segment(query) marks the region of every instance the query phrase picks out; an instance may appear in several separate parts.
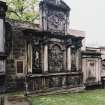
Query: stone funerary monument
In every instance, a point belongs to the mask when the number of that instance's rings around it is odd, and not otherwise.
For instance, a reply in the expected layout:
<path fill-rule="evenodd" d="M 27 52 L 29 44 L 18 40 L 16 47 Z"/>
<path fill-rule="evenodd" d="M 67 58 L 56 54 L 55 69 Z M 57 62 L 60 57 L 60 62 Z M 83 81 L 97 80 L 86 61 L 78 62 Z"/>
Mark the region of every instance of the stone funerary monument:
<path fill-rule="evenodd" d="M 27 91 L 32 92 L 41 92 L 54 90 L 65 89 L 77 88 L 82 86 L 82 80 L 81 59 L 81 51 L 82 41 L 83 37 L 74 36 L 69 33 L 69 17 L 70 9 L 67 4 L 66 4 L 61 0 L 44 0 L 39 3 L 40 12 L 40 25 L 31 23 L 23 22 L 7 19 L 5 19 L 5 13 L 7 9 L 6 3 L 2 2 L 0 2 L 0 87 L 4 87 L 5 91 L 10 91 L 10 90 L 14 91 L 18 89 L 25 89 L 25 83 Z"/>

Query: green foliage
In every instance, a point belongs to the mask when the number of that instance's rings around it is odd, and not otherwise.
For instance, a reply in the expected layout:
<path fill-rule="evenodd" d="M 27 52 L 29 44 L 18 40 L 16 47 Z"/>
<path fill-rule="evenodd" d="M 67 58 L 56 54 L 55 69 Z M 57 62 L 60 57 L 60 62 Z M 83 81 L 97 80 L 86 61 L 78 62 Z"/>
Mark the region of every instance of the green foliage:
<path fill-rule="evenodd" d="M 99 89 L 95 90 L 85 91 L 81 93 L 72 93 L 60 94 L 56 95 L 52 94 L 54 95 L 40 96 L 33 96 L 32 99 L 32 105 L 105 105 L 105 89 Z"/>
<path fill-rule="evenodd" d="M 26 21 L 34 22 L 34 21 L 39 19 L 39 14 L 36 10 L 36 5 L 37 7 L 38 0 L 6 0 L 8 6 L 7 17 L 13 19 L 17 20 Z"/>

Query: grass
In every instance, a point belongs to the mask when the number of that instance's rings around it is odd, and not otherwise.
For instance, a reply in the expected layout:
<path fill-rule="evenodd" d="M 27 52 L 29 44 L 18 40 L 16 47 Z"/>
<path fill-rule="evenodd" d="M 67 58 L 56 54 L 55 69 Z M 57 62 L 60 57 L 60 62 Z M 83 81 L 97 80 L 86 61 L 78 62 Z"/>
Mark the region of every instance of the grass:
<path fill-rule="evenodd" d="M 32 99 L 32 105 L 105 105 L 105 90 L 103 89 L 99 89 L 95 90 L 91 90 L 85 91 L 81 93 L 71 93 L 61 94 L 55 95 L 39 96 L 33 96 Z"/>

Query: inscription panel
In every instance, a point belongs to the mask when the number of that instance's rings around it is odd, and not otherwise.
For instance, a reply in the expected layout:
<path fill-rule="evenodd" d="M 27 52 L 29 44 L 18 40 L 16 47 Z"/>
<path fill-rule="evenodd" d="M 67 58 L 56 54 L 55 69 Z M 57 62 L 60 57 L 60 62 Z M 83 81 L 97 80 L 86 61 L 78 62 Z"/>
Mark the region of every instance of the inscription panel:
<path fill-rule="evenodd" d="M 61 72 L 63 69 L 63 52 L 60 47 L 61 46 L 55 45 L 54 46 L 53 45 L 51 49 L 49 49 L 49 54 L 48 59 L 49 63 L 48 61 L 49 65 L 49 72 Z"/>

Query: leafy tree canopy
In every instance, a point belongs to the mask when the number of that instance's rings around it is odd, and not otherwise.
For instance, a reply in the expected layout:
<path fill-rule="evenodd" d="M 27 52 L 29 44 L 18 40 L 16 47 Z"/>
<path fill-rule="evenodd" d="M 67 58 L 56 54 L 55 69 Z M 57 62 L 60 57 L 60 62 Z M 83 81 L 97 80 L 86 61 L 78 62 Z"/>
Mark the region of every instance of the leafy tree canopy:
<path fill-rule="evenodd" d="M 39 14 L 36 10 L 37 4 L 38 4 L 38 0 L 6 0 L 8 6 L 7 17 L 13 19 L 17 20 L 26 21 L 34 22 L 34 21 L 39 19 Z"/>

